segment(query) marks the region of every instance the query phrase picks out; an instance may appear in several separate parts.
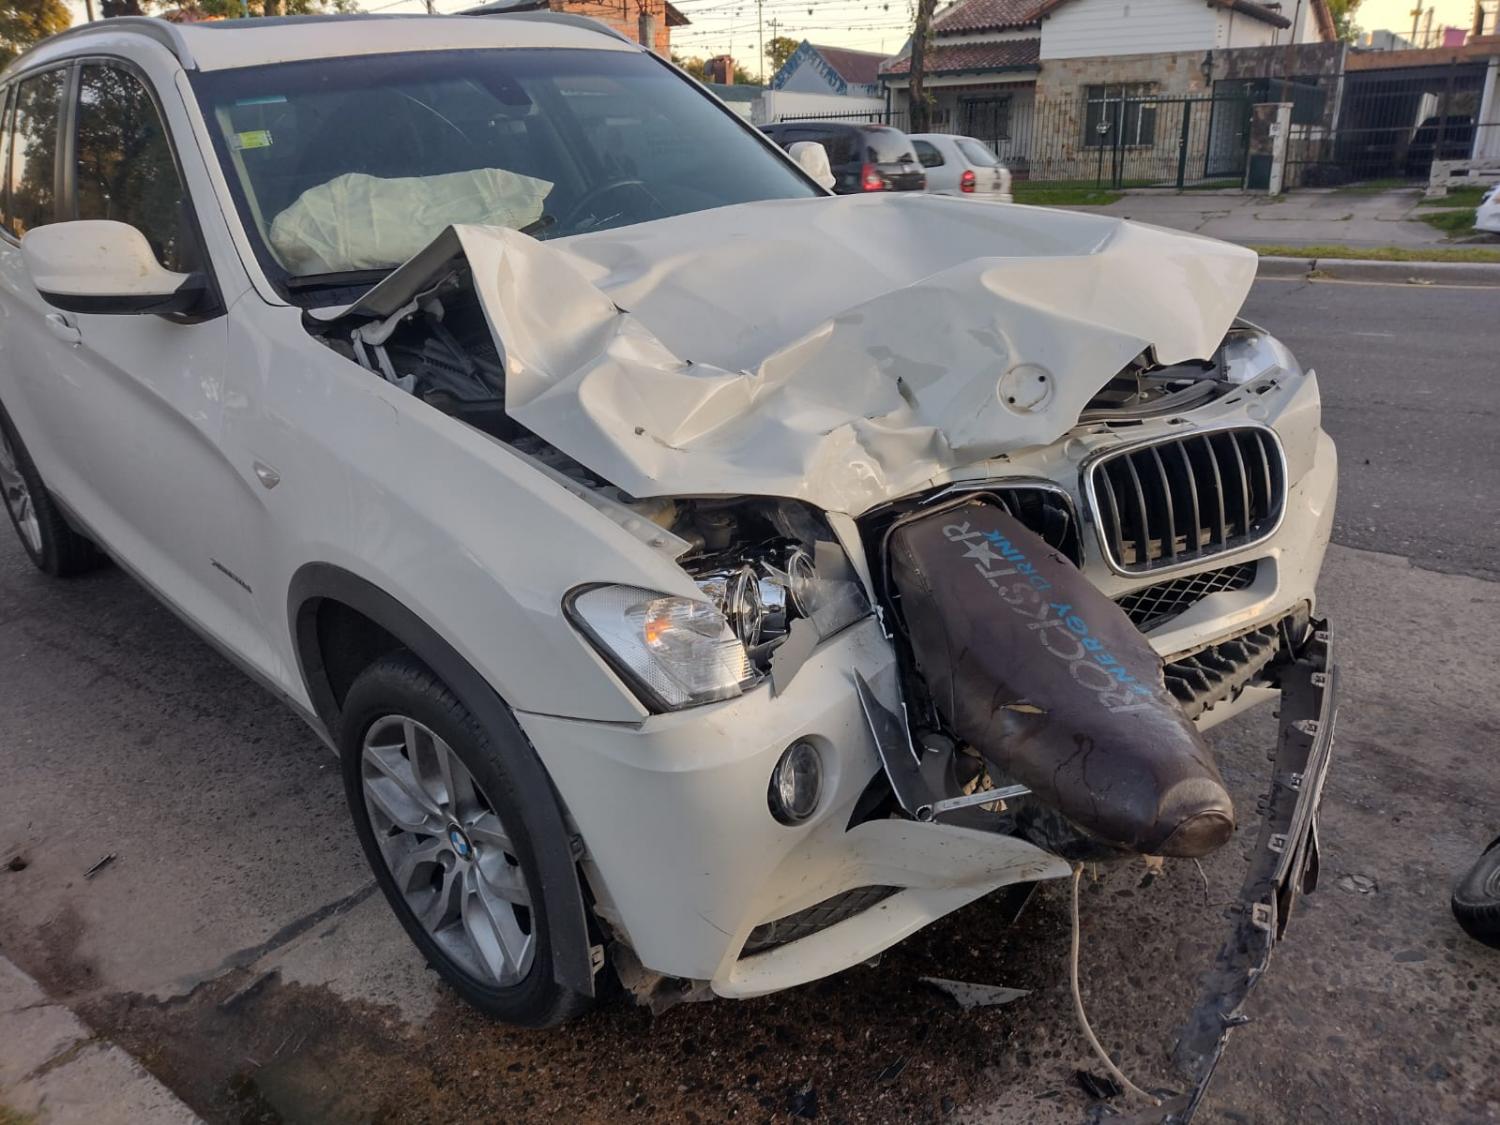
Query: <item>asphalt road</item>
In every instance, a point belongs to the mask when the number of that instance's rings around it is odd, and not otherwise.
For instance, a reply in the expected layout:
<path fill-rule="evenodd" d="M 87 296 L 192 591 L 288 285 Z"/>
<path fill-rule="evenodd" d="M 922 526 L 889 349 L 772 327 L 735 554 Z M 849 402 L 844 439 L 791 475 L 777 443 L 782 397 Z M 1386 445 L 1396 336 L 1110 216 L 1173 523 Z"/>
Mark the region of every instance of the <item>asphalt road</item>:
<path fill-rule="evenodd" d="M 1334 541 L 1352 547 L 1405 556 L 1423 568 L 1500 579 L 1500 552 L 1496 551 L 1500 512 L 1500 290 L 1267 281 L 1257 284 L 1243 315 L 1286 339 L 1303 363 L 1320 371 L 1326 427 L 1339 444 L 1342 471 Z"/>
<path fill-rule="evenodd" d="M 983 902 L 920 933 L 880 961 L 801 990 L 755 1001 L 681 1006 L 657 1018 L 614 1000 L 577 1026 L 540 1034 L 489 1026 L 456 1003 L 422 967 L 377 896 L 348 828 L 335 764 L 299 723 L 200 643 L 117 570 L 65 584 L 42 580 L 8 538 L 0 558 L 0 949 L 133 1053 L 211 1122 L 782 1120 L 793 1110 L 828 1121 L 1082 1121 L 1092 1106 L 1073 1076 L 1091 1061 L 1073 1025 L 1066 980 L 1067 888 L 1047 886 L 1014 927 Z M 1323 805 L 1323 886 L 1305 900 L 1223 1063 L 1204 1120 L 1233 1122 L 1500 1122 L 1500 956 L 1463 938 L 1447 914 L 1449 881 L 1500 828 L 1500 779 L 1492 763 L 1500 724 L 1499 478 L 1496 291 L 1263 281 L 1246 314 L 1281 333 L 1321 376 L 1328 428 L 1340 443 L 1344 469 L 1339 519 L 1320 594 L 1341 646 L 1346 677 L 1337 756 Z M 1166 1083 L 1171 1033 L 1216 942 L 1248 842 L 1242 838 L 1198 868 L 1174 863 L 1152 880 L 1140 866 L 1109 869 L 1083 893 L 1084 994 L 1097 1032 L 1139 1084 Z M 1275 723 L 1259 713 L 1220 728 L 1212 741 L 1249 820 Z M 1019 986 L 1031 994 L 1005 1008 L 965 1013 L 917 982 L 926 974 Z M 116 858 L 90 879 L 83 872 L 108 854 Z"/>

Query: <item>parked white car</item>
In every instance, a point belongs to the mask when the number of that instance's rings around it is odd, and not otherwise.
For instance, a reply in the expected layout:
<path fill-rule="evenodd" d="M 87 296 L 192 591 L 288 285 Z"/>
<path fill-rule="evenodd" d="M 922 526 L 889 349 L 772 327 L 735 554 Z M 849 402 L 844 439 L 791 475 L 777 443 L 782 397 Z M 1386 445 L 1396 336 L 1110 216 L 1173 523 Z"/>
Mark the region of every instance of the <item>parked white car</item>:
<path fill-rule="evenodd" d="M 974 138 L 937 133 L 911 134 L 917 157 L 927 174 L 927 192 L 945 195 L 968 195 L 1007 203 L 1012 202 L 1011 173 L 984 142 Z"/>
<path fill-rule="evenodd" d="M 294 709 L 339 753 L 354 826 L 386 897 L 421 952 L 470 1003 L 515 1024 L 548 1025 L 583 1012 L 608 961 L 641 993 L 753 996 L 839 972 L 987 893 L 1068 875 L 1073 860 L 1207 853 L 1234 831 L 1234 807 L 1199 730 L 1281 692 L 1285 734 L 1241 918 L 1194 1047 L 1190 1083 L 1207 1075 L 1231 1010 L 1259 972 L 1316 844 L 1312 820 L 1331 742 L 1333 679 L 1313 591 L 1332 521 L 1337 466 L 1313 377 L 1268 333 L 1235 318 L 1256 270 L 1251 251 L 1082 213 L 985 209 L 921 194 L 833 198 L 775 146 L 662 59 L 584 19 L 543 14 L 496 17 L 337 17 L 196 24 L 111 18 L 52 38 L 4 70 L 7 189 L 0 253 L 0 483 L 25 550 L 50 575 L 80 574 L 105 552 Z"/>
<path fill-rule="evenodd" d="M 1500 183 L 1486 193 L 1477 209 L 1474 225 L 1475 229 L 1500 234 Z"/>

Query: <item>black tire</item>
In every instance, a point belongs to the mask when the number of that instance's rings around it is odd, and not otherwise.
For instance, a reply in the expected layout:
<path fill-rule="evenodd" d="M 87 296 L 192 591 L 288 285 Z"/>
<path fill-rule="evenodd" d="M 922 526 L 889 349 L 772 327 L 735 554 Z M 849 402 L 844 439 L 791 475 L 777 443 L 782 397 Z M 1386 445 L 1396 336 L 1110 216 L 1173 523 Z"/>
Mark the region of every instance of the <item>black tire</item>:
<path fill-rule="evenodd" d="M 554 1026 L 582 1016 L 593 1005 L 593 998 L 558 983 L 553 968 L 561 957 L 587 957 L 588 950 L 558 950 L 547 917 L 582 908 L 582 889 L 572 862 L 573 879 L 569 885 L 543 884 L 536 859 L 543 849 L 557 849 L 571 857 L 571 840 L 538 836 L 535 817 L 527 817 L 527 802 L 556 800 L 549 787 L 523 786 L 511 764 L 516 755 L 536 755 L 522 734 L 499 741 L 478 722 L 455 694 L 412 654 L 403 650 L 380 659 L 362 672 L 351 687 L 344 705 L 340 746 L 345 792 L 362 848 L 382 890 L 404 929 L 430 964 L 469 1004 L 504 1023 L 533 1028 Z M 393 715 L 413 719 L 442 739 L 471 775 L 485 801 L 506 827 L 511 844 L 506 850 L 523 872 L 531 902 L 529 921 L 535 945 L 529 969 L 517 983 L 502 986 L 481 977 L 445 951 L 420 920 L 397 884 L 378 841 L 366 800 L 362 758 L 367 732 Z"/>
<path fill-rule="evenodd" d="M 7 461 L 13 460 L 15 469 L 24 485 L 34 525 L 34 536 L 22 527 L 17 498 L 6 488 L 2 505 L 26 552 L 38 569 L 53 577 L 71 577 L 87 573 L 101 565 L 103 557 L 93 543 L 70 526 L 45 486 L 25 446 L 4 410 L 0 410 L 0 477 L 4 476 Z"/>
<path fill-rule="evenodd" d="M 1496 839 L 1455 886 L 1451 900 L 1452 911 L 1459 924 L 1470 936 L 1487 945 L 1500 949 L 1500 839 Z"/>

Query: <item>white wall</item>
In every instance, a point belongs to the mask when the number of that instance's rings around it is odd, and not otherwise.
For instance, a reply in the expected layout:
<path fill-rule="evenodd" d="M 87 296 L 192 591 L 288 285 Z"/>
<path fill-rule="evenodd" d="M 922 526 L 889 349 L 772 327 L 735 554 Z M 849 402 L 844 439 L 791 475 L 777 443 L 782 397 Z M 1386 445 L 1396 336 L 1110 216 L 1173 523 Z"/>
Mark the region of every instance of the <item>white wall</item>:
<path fill-rule="evenodd" d="M 1215 14 L 1217 26 L 1215 48 L 1235 48 L 1268 46 L 1278 42 L 1278 29 L 1260 20 L 1254 19 L 1242 13 L 1220 9 Z M 1299 39 L 1299 43 L 1311 40 Z M 1283 30 L 1282 35 L 1288 34 Z M 1308 6 L 1304 0 L 1304 7 Z"/>
<path fill-rule="evenodd" d="M 1053 59 L 1206 50 L 1215 46 L 1218 10 L 1209 8 L 1202 0 L 1073 0 L 1059 8 L 1042 23 L 1040 58 Z"/>
<path fill-rule="evenodd" d="M 773 123 L 783 116 L 873 113 L 883 112 L 885 108 L 884 98 L 843 96 L 768 89 L 758 99 L 754 119 L 757 124 Z"/>

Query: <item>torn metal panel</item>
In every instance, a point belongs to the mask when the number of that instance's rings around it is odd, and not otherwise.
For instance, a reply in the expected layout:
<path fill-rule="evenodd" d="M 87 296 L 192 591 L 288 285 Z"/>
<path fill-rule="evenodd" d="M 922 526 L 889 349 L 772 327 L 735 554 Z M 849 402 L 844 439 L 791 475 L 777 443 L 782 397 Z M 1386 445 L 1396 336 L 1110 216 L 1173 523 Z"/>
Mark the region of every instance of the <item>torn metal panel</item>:
<path fill-rule="evenodd" d="M 451 267 L 453 242 L 464 257 L 505 366 L 505 412 L 530 430 L 633 496 L 757 494 L 802 498 L 828 510 L 857 514 L 956 468 L 1055 440 L 1075 425 L 1089 399 L 1131 360 L 1147 351 L 1163 364 L 1213 356 L 1255 276 L 1255 255 L 1241 248 L 1113 219 L 1033 209 L 986 208 L 936 197 L 753 202 L 549 243 L 496 227 L 457 226 L 375 289 L 351 313 L 394 312 Z"/>
<path fill-rule="evenodd" d="M 1031 990 L 926 976 L 918 979 L 948 995 L 965 1011 L 977 1008 L 1002 1006 L 1029 995 Z"/>

